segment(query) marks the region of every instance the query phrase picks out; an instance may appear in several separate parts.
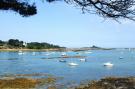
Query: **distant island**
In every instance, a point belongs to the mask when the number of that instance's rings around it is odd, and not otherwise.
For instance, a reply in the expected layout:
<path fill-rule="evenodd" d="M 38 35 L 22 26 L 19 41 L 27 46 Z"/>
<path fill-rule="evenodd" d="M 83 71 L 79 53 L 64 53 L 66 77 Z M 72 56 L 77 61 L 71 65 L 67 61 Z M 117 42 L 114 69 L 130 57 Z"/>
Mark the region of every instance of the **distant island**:
<path fill-rule="evenodd" d="M 104 48 L 93 45 L 94 46 L 89 47 L 85 47 L 77 48 L 69 48 L 66 50 L 73 51 L 81 51 L 94 50 L 111 50 L 115 48 Z"/>
<path fill-rule="evenodd" d="M 31 42 L 27 43 L 23 41 L 21 41 L 17 39 L 9 39 L 8 41 L 4 41 L 0 40 L 0 50 L 34 50 L 32 49 L 38 50 L 45 49 L 52 50 L 56 50 L 65 49 L 65 47 L 61 47 L 61 46 L 48 43 L 44 42 L 38 43 L 40 42 Z"/>

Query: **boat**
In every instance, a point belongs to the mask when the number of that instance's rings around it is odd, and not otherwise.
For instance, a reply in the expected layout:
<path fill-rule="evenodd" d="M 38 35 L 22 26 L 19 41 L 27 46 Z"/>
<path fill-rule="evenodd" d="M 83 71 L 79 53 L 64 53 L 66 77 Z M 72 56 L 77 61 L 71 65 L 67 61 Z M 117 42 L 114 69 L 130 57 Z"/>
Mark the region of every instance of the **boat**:
<path fill-rule="evenodd" d="M 123 57 L 119 57 L 119 59 L 123 59 Z"/>
<path fill-rule="evenodd" d="M 67 53 L 63 52 L 62 51 L 61 56 L 66 56 L 66 54 Z"/>
<path fill-rule="evenodd" d="M 25 53 L 22 52 L 21 54 L 19 51 L 18 55 L 23 55 Z"/>
<path fill-rule="evenodd" d="M 75 63 L 72 62 L 67 64 L 71 65 L 69 66 L 77 66 L 79 64 Z"/>
<path fill-rule="evenodd" d="M 20 52 L 19 50 L 18 55 L 23 55 L 24 54 L 21 50 Z"/>
<path fill-rule="evenodd" d="M 60 62 L 66 62 L 66 60 L 62 59 L 60 60 L 58 61 Z"/>
<path fill-rule="evenodd" d="M 85 57 L 84 59 L 78 59 L 82 62 L 86 62 L 86 61 Z"/>
<path fill-rule="evenodd" d="M 91 54 L 93 52 L 88 51 L 84 53 L 88 54 Z"/>
<path fill-rule="evenodd" d="M 111 67 L 115 65 L 110 62 L 107 62 L 102 65 L 109 67 Z"/>
<path fill-rule="evenodd" d="M 19 53 L 22 53 L 21 49 L 20 51 L 19 49 Z"/>

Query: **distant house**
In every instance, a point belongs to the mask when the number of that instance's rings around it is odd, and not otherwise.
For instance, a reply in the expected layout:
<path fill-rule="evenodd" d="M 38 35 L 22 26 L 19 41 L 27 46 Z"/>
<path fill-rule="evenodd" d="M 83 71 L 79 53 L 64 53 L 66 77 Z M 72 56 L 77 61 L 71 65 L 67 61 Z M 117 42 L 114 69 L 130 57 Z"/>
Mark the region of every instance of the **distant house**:
<path fill-rule="evenodd" d="M 24 41 L 23 44 L 26 48 L 27 44 L 26 41 L 25 43 Z"/>

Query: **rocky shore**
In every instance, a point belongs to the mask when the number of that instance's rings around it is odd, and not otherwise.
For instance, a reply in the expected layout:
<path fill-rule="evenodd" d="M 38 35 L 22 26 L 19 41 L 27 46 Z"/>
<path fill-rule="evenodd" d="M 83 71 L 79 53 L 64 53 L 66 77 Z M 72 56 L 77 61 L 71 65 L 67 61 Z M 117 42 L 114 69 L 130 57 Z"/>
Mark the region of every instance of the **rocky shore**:
<path fill-rule="evenodd" d="M 0 80 L 0 89 L 38 89 L 38 85 L 40 88 L 40 86 L 48 84 L 50 84 L 52 85 L 48 87 L 47 85 L 46 89 L 64 89 L 56 86 L 54 85 L 56 84 L 54 84 L 57 78 L 51 77 L 38 79 L 30 78 L 18 78 L 11 76 L 13 77 L 9 76 L 11 77 L 7 76 L 9 77 L 5 77 L 1 79 Z M 105 78 L 97 81 L 91 81 L 86 84 L 81 84 L 78 86 L 70 88 L 63 88 L 66 89 L 135 89 L 135 77 L 107 77 L 109 78 Z M 35 74 L 34 77 L 35 75 L 38 76 L 41 74 Z M 31 75 L 27 75 L 29 76 L 33 76 L 33 74 Z M 23 76 L 25 75 L 20 75 Z M 26 74 L 25 76 L 27 76 Z"/>
<path fill-rule="evenodd" d="M 118 78 L 116 77 L 107 77 L 109 78 L 105 78 L 98 81 L 92 81 L 87 84 L 83 84 L 75 88 L 76 89 L 135 89 L 135 77 L 125 77 L 127 78 L 123 77 Z"/>

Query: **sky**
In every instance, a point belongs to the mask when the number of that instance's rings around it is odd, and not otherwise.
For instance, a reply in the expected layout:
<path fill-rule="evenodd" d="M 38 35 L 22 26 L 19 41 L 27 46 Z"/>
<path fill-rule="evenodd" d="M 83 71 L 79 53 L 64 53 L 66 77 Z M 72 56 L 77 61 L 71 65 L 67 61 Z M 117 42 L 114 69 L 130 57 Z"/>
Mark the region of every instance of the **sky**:
<path fill-rule="evenodd" d="M 95 45 L 101 47 L 114 48 L 114 47 L 118 48 L 131 47 L 135 47 L 135 22 L 127 20 L 128 19 L 120 19 L 120 23 L 110 19 L 105 19 L 94 14 L 90 14 L 88 13 L 82 14 L 81 10 L 77 7 L 72 6 L 74 5 L 69 5 L 63 2 L 45 3 L 39 1 L 36 3 L 38 11 L 38 14 L 28 17 L 22 17 L 18 14 L 12 11 L 0 11 L 0 40 L 2 40 L 6 41 L 9 39 L 17 39 L 22 40 L 26 42 L 46 42 L 66 47 L 71 47 L 75 48 L 80 47 L 89 47 L 93 45 Z"/>

